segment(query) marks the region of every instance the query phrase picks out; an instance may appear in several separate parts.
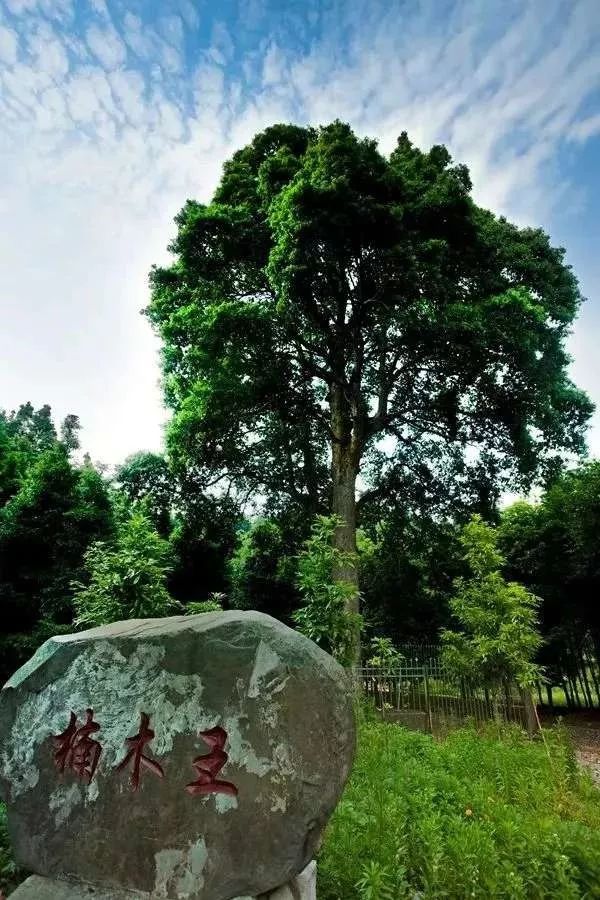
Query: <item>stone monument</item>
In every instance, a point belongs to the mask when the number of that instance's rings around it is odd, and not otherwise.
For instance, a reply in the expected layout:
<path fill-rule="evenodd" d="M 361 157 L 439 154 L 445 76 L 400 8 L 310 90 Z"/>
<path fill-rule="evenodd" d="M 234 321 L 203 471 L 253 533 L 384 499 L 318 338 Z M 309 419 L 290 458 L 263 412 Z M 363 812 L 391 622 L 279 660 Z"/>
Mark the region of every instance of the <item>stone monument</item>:
<path fill-rule="evenodd" d="M 339 798 L 351 768 L 355 740 L 350 686 L 343 668 L 311 641 L 264 614 L 237 611 L 160 619 L 127 621 L 48 640 L 5 686 L 0 695 L 0 786 L 7 805 L 10 832 L 18 863 L 36 874 L 17 890 L 14 898 L 48 900 L 163 898 L 167 900 L 215 900 L 314 897 L 314 855 L 327 822 Z"/>

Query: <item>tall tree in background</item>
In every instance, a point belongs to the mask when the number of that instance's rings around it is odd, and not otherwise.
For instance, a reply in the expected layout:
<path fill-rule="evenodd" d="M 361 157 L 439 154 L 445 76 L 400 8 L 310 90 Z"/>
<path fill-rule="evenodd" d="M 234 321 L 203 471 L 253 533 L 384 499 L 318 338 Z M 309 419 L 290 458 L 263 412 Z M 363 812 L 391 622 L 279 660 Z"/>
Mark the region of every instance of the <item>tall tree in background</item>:
<path fill-rule="evenodd" d="M 370 634 L 389 637 L 396 643 L 437 643 L 440 629 L 450 623 L 449 599 L 452 593 L 454 580 L 462 574 L 465 568 L 458 527 L 445 520 L 439 521 L 433 517 L 410 515 L 399 508 L 378 523 L 376 530 L 371 530 L 374 540 L 372 553 L 363 561 L 360 572 L 363 613 Z"/>
<path fill-rule="evenodd" d="M 24 661 L 43 640 L 60 629 L 70 627 L 73 616 L 73 580 L 82 576 L 85 551 L 93 541 L 111 539 L 114 531 L 113 509 L 108 484 L 89 463 L 78 467 L 68 456 L 78 446 L 79 419 L 68 415 L 61 426 L 59 439 L 48 405 L 36 410 L 28 402 L 13 413 L 0 413 L 0 682 Z"/>
<path fill-rule="evenodd" d="M 372 140 L 361 140 L 342 122 L 316 130 L 281 124 L 267 129 L 225 163 L 222 179 L 210 205 L 188 201 L 177 218 L 178 233 L 171 246 L 173 265 L 153 270 L 149 316 L 162 337 L 166 399 L 175 412 L 168 439 L 173 462 L 191 470 L 208 485 L 218 483 L 267 498 L 282 495 L 314 512 L 329 490 L 331 510 L 341 521 L 334 538 L 341 559 L 352 560 L 356 553 L 357 479 L 359 472 L 370 494 L 417 482 L 441 487 L 468 481 L 472 469 L 499 487 L 509 479 L 522 484 L 559 466 L 562 451 L 580 452 L 591 403 L 567 378 L 564 342 L 580 302 L 576 279 L 542 230 L 517 227 L 474 205 L 467 168 L 454 165 L 444 146 L 422 153 L 402 134 L 388 159 Z M 348 563 L 336 576 L 351 583 L 348 611 L 358 611 L 357 568 Z"/>
<path fill-rule="evenodd" d="M 155 528 L 163 537 L 169 534 L 171 523 L 171 516 L 175 502 L 176 485 L 173 475 L 164 456 L 155 452 L 142 451 L 131 455 L 118 467 L 115 476 L 116 483 L 131 503 L 142 503 Z"/>
<path fill-rule="evenodd" d="M 595 656 L 600 664 L 600 608 L 598 601 L 600 586 L 600 461 L 591 461 L 563 474 L 550 485 L 536 505 L 520 501 L 504 511 L 501 518 L 499 530 L 500 546 L 507 559 L 506 571 L 509 577 L 521 581 L 542 598 L 541 622 L 546 641 L 542 660 L 556 680 L 565 672 L 567 660 L 584 654 L 588 639 L 592 639 Z M 585 676 L 585 664 L 580 661 L 579 667 Z"/>

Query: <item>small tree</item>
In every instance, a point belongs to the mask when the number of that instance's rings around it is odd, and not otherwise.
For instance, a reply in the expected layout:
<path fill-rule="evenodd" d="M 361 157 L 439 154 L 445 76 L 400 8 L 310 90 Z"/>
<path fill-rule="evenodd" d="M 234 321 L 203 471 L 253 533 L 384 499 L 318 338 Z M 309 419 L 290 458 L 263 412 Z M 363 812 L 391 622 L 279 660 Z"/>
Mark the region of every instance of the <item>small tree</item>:
<path fill-rule="evenodd" d="M 372 639 L 370 647 L 371 655 L 367 661 L 368 666 L 379 669 L 383 675 L 389 675 L 399 668 L 404 657 L 402 653 L 395 648 L 391 639 L 387 637 L 377 637 Z"/>
<path fill-rule="evenodd" d="M 362 625 L 362 616 L 347 611 L 348 597 L 355 588 L 346 580 L 336 579 L 334 573 L 342 571 L 343 567 L 356 564 L 354 556 L 333 546 L 335 530 L 340 525 L 335 516 L 330 517 L 318 516 L 312 528 L 311 536 L 304 544 L 304 548 L 298 559 L 297 584 L 305 604 L 294 613 L 294 618 L 302 632 L 333 655 L 343 665 L 350 666 L 356 657 L 356 640 Z"/>
<path fill-rule="evenodd" d="M 120 524 L 116 540 L 113 544 L 95 542 L 85 554 L 85 565 L 88 575 L 87 584 L 76 582 L 74 602 L 77 615 L 76 624 L 90 627 L 130 618 L 143 618 L 167 616 L 179 607 L 167 591 L 166 580 L 170 567 L 168 563 L 169 551 L 168 542 L 161 538 L 144 515 L 140 511 L 135 511 Z"/>
<path fill-rule="evenodd" d="M 540 668 L 532 661 L 542 642 L 537 630 L 537 611 L 540 599 L 518 583 L 505 581 L 500 571 L 504 560 L 496 545 L 496 532 L 477 515 L 462 530 L 460 539 L 472 576 L 455 580 L 455 595 L 450 604 L 453 615 L 461 627 L 460 631 L 445 629 L 441 632 L 444 660 L 451 670 L 472 684 L 491 690 L 496 696 L 500 689 L 509 690 L 513 682 L 527 692 L 540 676 Z"/>

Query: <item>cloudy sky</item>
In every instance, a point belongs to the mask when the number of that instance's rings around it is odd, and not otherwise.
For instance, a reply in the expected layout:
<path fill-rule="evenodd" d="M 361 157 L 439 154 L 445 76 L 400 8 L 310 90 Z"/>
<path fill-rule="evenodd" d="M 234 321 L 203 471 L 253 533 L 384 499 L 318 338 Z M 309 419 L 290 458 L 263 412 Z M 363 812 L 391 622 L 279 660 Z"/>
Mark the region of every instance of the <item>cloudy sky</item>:
<path fill-rule="evenodd" d="M 136 449 L 160 447 L 164 417 L 161 400 L 156 342 L 140 311 L 147 301 L 147 273 L 152 263 L 165 261 L 173 217 L 187 197 L 209 199 L 224 159 L 266 125 L 284 120 L 319 124 L 337 117 L 350 121 L 360 133 L 376 136 L 388 151 L 402 129 L 421 147 L 446 142 L 455 158 L 470 165 L 477 201 L 522 223 L 543 225 L 567 252 L 588 299 L 571 340 L 574 378 L 600 403 L 600 0 L 172 0 L 0 0 L 0 208 L 3 226 L 0 247 L 0 407 L 11 409 L 25 401 L 51 404 L 57 415 L 79 413 L 84 427 L 83 443 L 95 459 L 114 464 Z M 600 418 L 589 436 L 592 451 L 600 456 Z"/>

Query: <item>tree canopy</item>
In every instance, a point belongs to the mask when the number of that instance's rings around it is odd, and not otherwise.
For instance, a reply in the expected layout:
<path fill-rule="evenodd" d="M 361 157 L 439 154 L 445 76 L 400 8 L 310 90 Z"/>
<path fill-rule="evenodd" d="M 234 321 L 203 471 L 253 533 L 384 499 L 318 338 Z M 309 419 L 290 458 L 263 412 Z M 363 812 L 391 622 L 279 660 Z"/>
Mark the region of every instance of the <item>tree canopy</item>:
<path fill-rule="evenodd" d="M 338 121 L 318 129 L 276 124 L 227 160 L 212 203 L 187 202 L 178 216 L 172 265 L 152 270 L 149 316 L 162 338 L 165 396 L 174 413 L 167 444 L 175 465 L 194 472 L 203 484 L 264 499 L 267 505 L 295 504 L 310 514 L 328 507 L 341 523 L 336 532 L 336 546 L 345 553 L 356 553 L 356 478 L 360 474 L 365 502 L 376 494 L 404 499 L 417 489 L 421 504 L 431 503 L 444 494 L 461 494 L 474 476 L 494 495 L 506 484 L 525 486 L 535 477 L 555 472 L 565 453 L 580 453 L 592 404 L 568 379 L 565 341 L 581 300 L 575 276 L 541 229 L 520 228 L 474 204 L 467 167 L 454 164 L 442 145 L 422 153 L 403 133 L 387 158 L 373 140 L 358 138 L 348 126 Z M 342 576 L 353 583 L 357 567 L 349 565 Z M 357 609 L 357 592 L 348 608 Z"/>
<path fill-rule="evenodd" d="M 0 412 L 0 646 L 0 680 L 20 664 L 47 635 L 73 623 L 73 594 L 72 581 L 82 575 L 84 554 L 93 541 L 110 539 L 114 532 L 114 519 L 109 487 L 100 474 L 90 464 L 78 465 L 69 456 L 77 446 L 78 417 L 68 415 L 62 424 L 59 437 L 47 405 L 36 411 L 31 403 L 24 403 L 18 410 L 8 413 Z"/>

